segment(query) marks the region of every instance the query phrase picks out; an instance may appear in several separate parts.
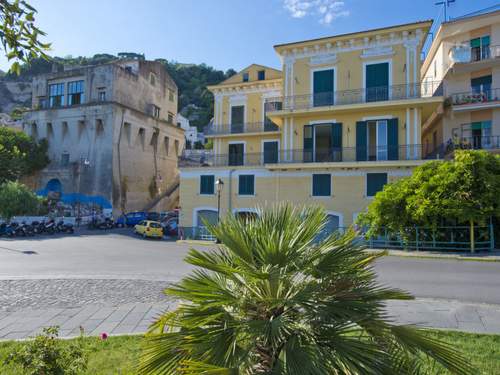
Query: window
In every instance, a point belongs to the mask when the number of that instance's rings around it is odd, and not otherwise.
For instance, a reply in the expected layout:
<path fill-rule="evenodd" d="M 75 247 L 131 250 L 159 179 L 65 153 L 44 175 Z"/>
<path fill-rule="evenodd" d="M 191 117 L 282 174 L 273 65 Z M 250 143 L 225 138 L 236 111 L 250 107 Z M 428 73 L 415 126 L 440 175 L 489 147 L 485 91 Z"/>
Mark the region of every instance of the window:
<path fill-rule="evenodd" d="M 69 153 L 64 152 L 61 156 L 61 166 L 63 167 L 67 167 L 69 164 L 70 157 Z"/>
<path fill-rule="evenodd" d="M 174 118 L 174 117 L 173 113 L 169 112 L 168 113 L 167 122 L 171 124 L 173 124 Z"/>
<path fill-rule="evenodd" d="M 385 184 L 387 184 L 387 173 L 367 173 L 367 196 L 370 197 L 374 197 L 377 192 L 382 191 Z"/>
<path fill-rule="evenodd" d="M 46 108 L 47 106 L 47 102 L 45 96 L 42 96 L 38 98 L 39 108 Z"/>
<path fill-rule="evenodd" d="M 245 107 L 244 105 L 238 106 L 231 106 L 231 133 L 242 133 L 244 129 L 244 123 Z"/>
<path fill-rule="evenodd" d="M 73 81 L 68 83 L 68 106 L 82 104 L 84 101 L 84 84 L 83 80 L 79 80 L 81 81 Z"/>
<path fill-rule="evenodd" d="M 229 157 L 228 164 L 231 166 L 244 165 L 244 150 L 245 146 L 244 143 L 235 143 L 233 144 L 229 144 Z"/>
<path fill-rule="evenodd" d="M 173 102 L 174 100 L 174 91 L 170 89 L 168 90 L 169 92 L 169 101 Z"/>
<path fill-rule="evenodd" d="M 485 97 L 481 99 L 485 99 L 490 100 L 491 94 L 492 77 L 493 76 L 489 75 L 487 76 L 483 76 L 471 79 L 471 89 L 472 93 L 477 94 L 483 94 L 484 96 Z"/>
<path fill-rule="evenodd" d="M 471 61 L 478 61 L 490 58 L 490 35 L 477 38 L 470 40 L 471 51 Z"/>
<path fill-rule="evenodd" d="M 160 111 L 161 111 L 160 107 L 159 107 L 155 105 L 153 105 L 153 117 L 158 118 L 160 117 Z"/>
<path fill-rule="evenodd" d="M 124 68 L 127 73 L 132 74 L 132 68 L 131 66 L 127 66 Z"/>
<path fill-rule="evenodd" d="M 334 71 L 332 68 L 327 70 L 313 71 L 313 107 L 321 106 L 334 105 Z"/>
<path fill-rule="evenodd" d="M 63 105 L 64 105 L 64 83 L 59 83 L 57 84 L 50 84 L 49 87 L 49 104 L 50 108 L 59 107 Z"/>
<path fill-rule="evenodd" d="M 387 120 L 380 120 L 378 121 L 368 121 L 367 124 L 368 156 L 368 160 L 387 160 L 388 156 L 387 153 L 388 149 L 387 144 Z"/>
<path fill-rule="evenodd" d="M 200 194 L 205 195 L 213 195 L 215 191 L 215 179 L 214 175 L 201 175 L 200 178 Z"/>
<path fill-rule="evenodd" d="M 150 73 L 150 84 L 154 86 L 155 86 L 156 82 L 156 77 L 154 73 Z"/>
<path fill-rule="evenodd" d="M 400 160 L 400 148 L 398 142 L 398 118 L 382 120 L 358 121 L 356 124 L 356 161 L 396 160 Z"/>
<path fill-rule="evenodd" d="M 255 180 L 254 175 L 240 175 L 239 178 L 239 187 L 238 194 L 241 195 L 254 195 L 255 192 L 254 187 Z"/>
<path fill-rule="evenodd" d="M 331 175 L 329 174 L 313 174 L 312 179 L 312 195 L 316 197 L 327 196 L 331 196 Z"/>
<path fill-rule="evenodd" d="M 106 92 L 105 90 L 99 89 L 98 94 L 98 101 L 102 102 L 106 101 Z"/>
<path fill-rule="evenodd" d="M 177 140 L 174 141 L 175 153 L 177 157 L 179 154 L 179 141 Z"/>
<path fill-rule="evenodd" d="M 164 141 L 165 155 L 167 155 L 168 157 L 169 151 L 169 137 L 167 136 L 164 137 Z"/>
<path fill-rule="evenodd" d="M 265 80 L 265 70 L 261 70 L 259 71 L 258 72 L 258 80 Z"/>
<path fill-rule="evenodd" d="M 383 101 L 388 100 L 389 96 L 389 63 L 378 63 L 376 64 L 370 64 L 366 65 L 366 102 Z"/>
<path fill-rule="evenodd" d="M 249 74 L 250 73 L 246 72 L 242 74 L 243 82 L 248 82 L 249 80 Z"/>
<path fill-rule="evenodd" d="M 278 156 L 279 150 L 278 141 L 264 141 L 263 144 L 263 162 L 266 163 L 278 163 Z"/>

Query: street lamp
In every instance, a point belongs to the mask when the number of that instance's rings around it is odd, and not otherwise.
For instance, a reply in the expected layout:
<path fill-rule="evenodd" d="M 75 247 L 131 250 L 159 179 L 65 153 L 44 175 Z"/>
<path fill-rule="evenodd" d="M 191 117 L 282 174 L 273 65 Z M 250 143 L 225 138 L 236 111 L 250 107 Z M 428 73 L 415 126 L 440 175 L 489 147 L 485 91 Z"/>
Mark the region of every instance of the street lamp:
<path fill-rule="evenodd" d="M 220 178 L 215 182 L 217 193 L 218 202 L 217 207 L 217 222 L 221 221 L 220 220 L 220 198 L 224 183 L 223 182 L 221 178 Z"/>

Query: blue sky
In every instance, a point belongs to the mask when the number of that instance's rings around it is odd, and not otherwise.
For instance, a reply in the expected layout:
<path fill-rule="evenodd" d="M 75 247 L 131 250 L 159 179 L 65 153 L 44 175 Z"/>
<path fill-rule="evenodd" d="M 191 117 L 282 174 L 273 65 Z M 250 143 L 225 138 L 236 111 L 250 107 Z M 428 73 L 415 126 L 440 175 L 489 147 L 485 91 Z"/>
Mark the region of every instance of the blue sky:
<path fill-rule="evenodd" d="M 46 40 L 52 42 L 52 55 L 63 56 L 93 55 L 99 53 L 137 52 L 146 54 L 147 59 L 162 58 L 188 63 L 205 63 L 224 70 L 231 68 L 238 70 L 252 63 L 258 63 L 279 68 L 279 60 L 272 47 L 276 44 L 320 37 L 403 23 L 442 17 L 442 8 L 435 5 L 436 0 L 205 0 L 93 0 L 78 1 L 58 0 L 30 0 L 39 12 L 37 20 L 41 28 L 48 33 Z M 456 0 L 448 9 L 448 14 L 453 17 L 498 4 L 498 0 Z M 2 53 L 0 57 L 0 69 L 5 70 L 8 66 Z"/>

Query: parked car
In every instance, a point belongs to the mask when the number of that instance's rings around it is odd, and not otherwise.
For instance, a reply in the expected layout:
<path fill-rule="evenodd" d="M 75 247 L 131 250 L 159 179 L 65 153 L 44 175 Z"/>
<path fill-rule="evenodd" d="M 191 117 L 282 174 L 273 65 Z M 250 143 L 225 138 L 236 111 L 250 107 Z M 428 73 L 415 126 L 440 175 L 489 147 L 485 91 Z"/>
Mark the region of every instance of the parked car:
<path fill-rule="evenodd" d="M 120 216 L 116 221 L 116 225 L 119 226 L 127 226 L 131 227 L 136 225 L 140 223 L 142 221 L 147 219 L 147 216 L 145 212 L 130 212 Z"/>
<path fill-rule="evenodd" d="M 161 224 L 163 228 L 164 234 L 168 236 L 177 236 L 178 234 L 178 217 L 169 217 L 171 218 L 167 218 L 161 222 Z"/>
<path fill-rule="evenodd" d="M 161 222 L 147 220 L 143 220 L 137 224 L 134 228 L 134 233 L 141 235 L 145 238 L 163 238 L 163 229 L 160 223 Z"/>

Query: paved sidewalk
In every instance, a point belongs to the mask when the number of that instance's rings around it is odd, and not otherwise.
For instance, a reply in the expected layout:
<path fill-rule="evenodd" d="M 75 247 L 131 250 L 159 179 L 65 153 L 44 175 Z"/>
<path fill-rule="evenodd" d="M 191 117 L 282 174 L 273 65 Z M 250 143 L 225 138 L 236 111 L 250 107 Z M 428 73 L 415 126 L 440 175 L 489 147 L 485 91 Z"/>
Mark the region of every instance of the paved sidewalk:
<path fill-rule="evenodd" d="M 13 312 L 0 312 L 0 339 L 22 339 L 34 336 L 41 331 L 43 327 L 59 325 L 61 337 L 71 337 L 78 336 L 82 326 L 86 335 L 98 335 L 104 332 L 111 335 L 130 334 L 138 334 L 146 332 L 148 327 L 161 312 L 173 307 L 172 303 L 163 302 L 161 303 L 133 303 L 110 307 L 96 305 L 74 308 L 25 309 Z M 500 305 L 472 304 L 450 301 L 423 299 L 418 299 L 411 301 L 388 301 L 387 308 L 389 314 L 394 317 L 395 323 L 406 324 L 412 324 L 424 327 L 446 329 L 477 333 L 489 333 L 500 334 Z"/>

